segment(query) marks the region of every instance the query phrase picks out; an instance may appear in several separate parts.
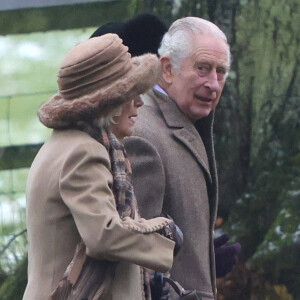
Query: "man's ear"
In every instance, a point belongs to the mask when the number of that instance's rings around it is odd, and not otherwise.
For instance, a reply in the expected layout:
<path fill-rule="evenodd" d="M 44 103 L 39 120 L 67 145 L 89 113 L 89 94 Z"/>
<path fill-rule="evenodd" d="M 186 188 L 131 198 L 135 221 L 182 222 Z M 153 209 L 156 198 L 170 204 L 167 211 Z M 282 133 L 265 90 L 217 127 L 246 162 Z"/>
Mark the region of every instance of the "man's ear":
<path fill-rule="evenodd" d="M 171 63 L 169 58 L 167 57 L 163 57 L 159 60 L 161 60 L 162 72 L 162 77 L 164 81 L 168 84 L 171 84 L 173 81 L 173 77 L 174 77 Z"/>

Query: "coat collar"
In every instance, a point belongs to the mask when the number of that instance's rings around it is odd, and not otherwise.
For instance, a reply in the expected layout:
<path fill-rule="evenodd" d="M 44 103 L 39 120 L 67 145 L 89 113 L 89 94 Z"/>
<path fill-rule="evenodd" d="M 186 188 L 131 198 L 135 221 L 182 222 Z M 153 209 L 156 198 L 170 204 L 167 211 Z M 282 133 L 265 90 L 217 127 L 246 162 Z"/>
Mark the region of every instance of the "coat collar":
<path fill-rule="evenodd" d="M 149 97 L 149 98 L 146 97 L 145 105 L 157 107 L 160 109 L 167 124 L 170 128 L 177 128 L 190 127 L 188 126 L 194 127 L 190 120 L 181 112 L 177 105 L 175 101 L 170 98 L 169 96 L 162 93 L 157 90 L 153 89 L 148 93 Z"/>
<path fill-rule="evenodd" d="M 207 157 L 207 153 L 202 139 L 194 125 L 181 111 L 178 107 L 175 101 L 168 96 L 154 89 L 149 92 L 149 96 L 153 99 L 154 103 L 146 99 L 145 104 L 151 106 L 155 105 L 159 107 L 161 111 L 167 125 L 171 128 L 173 128 L 173 133 L 174 137 L 186 146 L 192 153 L 198 162 L 204 170 L 210 183 L 212 183 L 212 180 L 210 172 L 209 162 Z"/>

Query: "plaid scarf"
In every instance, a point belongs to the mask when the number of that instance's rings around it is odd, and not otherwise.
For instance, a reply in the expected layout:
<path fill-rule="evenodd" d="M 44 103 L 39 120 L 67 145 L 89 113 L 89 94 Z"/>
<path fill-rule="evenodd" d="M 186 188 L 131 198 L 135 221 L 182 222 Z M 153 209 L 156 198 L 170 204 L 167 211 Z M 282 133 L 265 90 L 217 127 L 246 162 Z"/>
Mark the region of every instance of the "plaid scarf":
<path fill-rule="evenodd" d="M 132 172 L 130 163 L 127 157 L 127 154 L 124 147 L 108 129 L 104 128 L 102 131 L 102 138 L 103 144 L 106 148 L 109 154 L 111 162 L 111 169 L 113 177 L 113 181 L 112 190 L 115 198 L 117 210 L 119 214 L 121 219 L 128 216 L 134 219 L 137 213 L 137 206 L 135 197 L 133 191 L 133 187 L 131 182 L 131 178 Z"/>
<path fill-rule="evenodd" d="M 110 289 L 118 262 L 114 262 L 101 260 L 96 260 L 86 255 L 86 247 L 82 240 L 77 246 L 74 256 L 57 287 L 48 300 L 99 300 L 103 298 Z M 121 219 L 125 217 L 138 218 L 138 214 L 136 200 L 133 191 L 131 180 L 131 167 L 124 147 L 111 132 L 107 127 L 100 131 L 96 126 L 88 126 L 84 124 L 85 126 L 78 129 L 86 132 L 106 147 L 110 157 L 111 163 L 111 170 L 113 177 L 113 182 L 112 189 L 115 199 L 116 207 Z M 151 300 L 149 276 L 145 269 L 141 267 L 141 277 L 143 281 L 144 297 L 145 300 Z"/>

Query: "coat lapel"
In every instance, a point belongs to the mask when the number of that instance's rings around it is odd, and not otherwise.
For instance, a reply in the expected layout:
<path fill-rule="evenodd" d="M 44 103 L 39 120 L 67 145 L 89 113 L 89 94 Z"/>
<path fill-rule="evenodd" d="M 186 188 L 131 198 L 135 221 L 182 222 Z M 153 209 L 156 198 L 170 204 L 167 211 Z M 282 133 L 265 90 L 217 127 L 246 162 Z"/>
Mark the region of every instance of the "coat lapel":
<path fill-rule="evenodd" d="M 206 174 L 209 181 L 212 183 L 212 181 L 209 164 L 206 151 L 201 137 L 192 123 L 179 109 L 177 105 L 170 97 L 166 96 L 155 90 L 154 89 L 155 96 L 152 98 L 160 108 L 161 111 L 167 124 L 173 132 L 173 136 L 184 145 L 191 152 Z M 155 101 L 156 97 L 159 97 L 159 101 Z"/>
<path fill-rule="evenodd" d="M 175 130 L 174 130 L 173 134 L 175 138 L 182 142 L 192 153 L 200 165 L 201 165 L 205 172 L 210 182 L 211 184 L 212 182 L 211 175 L 210 173 L 208 161 L 206 151 L 204 145 L 200 136 L 198 134 L 198 137 L 191 133 L 191 132 L 184 128 L 181 129 Z"/>

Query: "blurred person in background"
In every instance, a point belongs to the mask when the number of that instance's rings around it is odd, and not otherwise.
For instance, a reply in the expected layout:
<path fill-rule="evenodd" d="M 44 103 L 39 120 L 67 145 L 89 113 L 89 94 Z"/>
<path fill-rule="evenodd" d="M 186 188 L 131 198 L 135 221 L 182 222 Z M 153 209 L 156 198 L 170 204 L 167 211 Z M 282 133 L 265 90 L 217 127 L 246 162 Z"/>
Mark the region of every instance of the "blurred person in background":
<path fill-rule="evenodd" d="M 128 46 L 128 51 L 132 57 L 150 53 L 158 55 L 158 49 L 160 45 L 162 39 L 164 35 L 167 31 L 167 27 L 165 23 L 157 16 L 149 13 L 145 13 L 137 16 L 131 19 L 126 22 L 110 22 L 99 27 L 91 36 L 91 38 L 103 35 L 109 33 L 113 33 L 117 34 L 122 40 L 124 45 Z"/>

